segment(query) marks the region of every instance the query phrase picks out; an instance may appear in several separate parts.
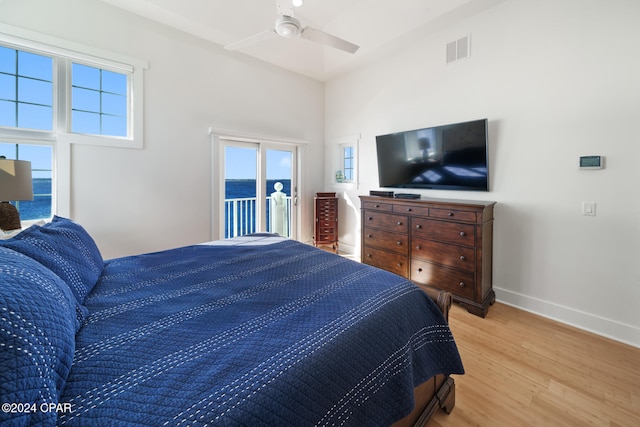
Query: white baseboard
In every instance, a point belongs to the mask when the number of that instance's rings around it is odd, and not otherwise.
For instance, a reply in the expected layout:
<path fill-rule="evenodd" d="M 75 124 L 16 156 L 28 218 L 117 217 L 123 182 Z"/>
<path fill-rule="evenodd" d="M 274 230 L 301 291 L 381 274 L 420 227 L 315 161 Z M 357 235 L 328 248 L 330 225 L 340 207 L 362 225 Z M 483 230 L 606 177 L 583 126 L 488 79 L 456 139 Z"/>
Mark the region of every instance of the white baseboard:
<path fill-rule="evenodd" d="M 339 242 L 339 253 L 354 257 L 356 256 L 355 251 L 355 247 L 352 245 L 346 244 L 342 242 Z"/>
<path fill-rule="evenodd" d="M 496 300 L 502 303 L 548 318 L 633 346 L 640 348 L 640 328 L 588 313 L 547 301 L 500 288 L 493 287 L 496 293 Z"/>

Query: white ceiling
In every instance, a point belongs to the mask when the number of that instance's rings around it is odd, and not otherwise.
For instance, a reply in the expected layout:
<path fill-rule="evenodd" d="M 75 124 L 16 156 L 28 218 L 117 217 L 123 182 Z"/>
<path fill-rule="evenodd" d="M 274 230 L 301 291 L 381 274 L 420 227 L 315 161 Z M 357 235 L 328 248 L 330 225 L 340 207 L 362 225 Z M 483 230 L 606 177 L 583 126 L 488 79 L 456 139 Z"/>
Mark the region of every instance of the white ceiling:
<path fill-rule="evenodd" d="M 360 49 L 354 55 L 299 38 L 287 39 L 274 35 L 234 52 L 238 55 L 245 54 L 321 81 L 326 81 L 344 72 L 401 47 L 419 35 L 432 33 L 465 18 L 489 8 L 505 0 L 304 0 L 303 5 L 294 9 L 294 13 L 304 26 L 314 27 L 359 45 Z M 272 28 L 278 16 L 276 2 L 287 3 L 292 0 L 101 0 L 107 3 L 224 46 Z"/>

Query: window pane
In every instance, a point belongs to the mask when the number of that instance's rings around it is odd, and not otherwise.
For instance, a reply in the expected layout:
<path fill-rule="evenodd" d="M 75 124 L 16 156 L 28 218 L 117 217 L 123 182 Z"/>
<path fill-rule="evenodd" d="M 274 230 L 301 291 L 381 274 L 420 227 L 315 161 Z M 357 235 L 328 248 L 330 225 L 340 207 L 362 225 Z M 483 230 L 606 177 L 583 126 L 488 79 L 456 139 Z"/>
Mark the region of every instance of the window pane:
<path fill-rule="evenodd" d="M 16 74 L 16 62 L 17 52 L 15 49 L 11 49 L 6 47 L 0 46 L 0 72 L 3 72 L 12 74 Z"/>
<path fill-rule="evenodd" d="M 16 103 L 14 102 L 0 101 L 0 126 L 14 127 L 17 125 L 16 120 Z"/>
<path fill-rule="evenodd" d="M 95 113 L 89 113 L 77 111 L 72 111 L 72 131 L 77 133 L 100 134 L 100 115 Z"/>
<path fill-rule="evenodd" d="M 14 75 L 0 74 L 0 99 L 9 100 L 16 100 L 16 79 Z M 0 61 L 2 60 L 0 57 Z"/>
<path fill-rule="evenodd" d="M 102 115 L 102 134 L 115 136 L 127 137 L 127 128 L 126 117 L 122 117 L 114 116 Z"/>
<path fill-rule="evenodd" d="M 352 157 L 352 147 L 345 147 L 344 151 L 345 153 L 345 157 Z"/>
<path fill-rule="evenodd" d="M 20 77 L 18 80 L 18 99 L 20 102 L 24 102 L 44 105 L 48 106 L 52 106 L 52 100 L 53 96 L 52 91 L 52 83 Z"/>
<path fill-rule="evenodd" d="M 91 89 L 100 90 L 100 69 L 79 64 L 74 63 L 72 66 L 72 85 L 78 87 L 90 88 Z"/>
<path fill-rule="evenodd" d="M 45 176 L 50 177 L 52 166 L 52 148 L 49 146 L 19 144 L 18 150 L 20 159 L 23 160 L 29 160 L 34 171 L 32 176 L 36 176 L 36 170 L 46 170 L 47 172 Z"/>
<path fill-rule="evenodd" d="M 52 108 L 47 106 L 42 106 L 27 104 L 18 103 L 18 128 L 25 128 L 43 130 L 53 130 L 52 121 Z"/>
<path fill-rule="evenodd" d="M 104 93 L 102 97 L 102 112 L 106 114 L 116 115 L 125 117 L 127 112 L 126 98 L 125 96 L 109 94 L 110 93 Z"/>
<path fill-rule="evenodd" d="M 15 203 L 20 213 L 21 220 L 30 220 L 47 218 L 52 217 L 52 147 L 48 146 L 4 143 L 0 143 L 0 155 L 3 155 L 10 159 L 26 160 L 31 161 L 34 199 L 31 201 L 19 201 Z"/>
<path fill-rule="evenodd" d="M 19 76 L 30 77 L 50 81 L 52 81 L 52 58 L 18 50 L 18 72 Z"/>
<path fill-rule="evenodd" d="M 344 179 L 347 181 L 349 181 L 353 180 L 353 171 L 350 169 L 345 169 Z"/>
<path fill-rule="evenodd" d="M 74 87 L 72 90 L 72 110 L 80 110 L 93 112 L 98 113 L 100 112 L 100 92 L 95 90 L 90 90 Z"/>
<path fill-rule="evenodd" d="M 103 91 L 121 95 L 126 95 L 127 87 L 127 76 L 123 74 L 113 72 L 104 70 L 102 72 L 102 89 Z"/>

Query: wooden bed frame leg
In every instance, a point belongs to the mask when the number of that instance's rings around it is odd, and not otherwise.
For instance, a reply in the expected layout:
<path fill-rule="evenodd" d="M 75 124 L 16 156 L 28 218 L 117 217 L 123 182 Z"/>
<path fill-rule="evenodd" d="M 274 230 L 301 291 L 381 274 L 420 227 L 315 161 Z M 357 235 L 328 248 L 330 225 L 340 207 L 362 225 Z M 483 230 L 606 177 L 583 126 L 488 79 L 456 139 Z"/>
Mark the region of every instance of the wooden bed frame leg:
<path fill-rule="evenodd" d="M 455 383 L 453 379 L 449 377 L 439 390 L 437 394 L 437 398 L 439 402 L 441 408 L 449 415 L 453 409 L 455 405 Z"/>

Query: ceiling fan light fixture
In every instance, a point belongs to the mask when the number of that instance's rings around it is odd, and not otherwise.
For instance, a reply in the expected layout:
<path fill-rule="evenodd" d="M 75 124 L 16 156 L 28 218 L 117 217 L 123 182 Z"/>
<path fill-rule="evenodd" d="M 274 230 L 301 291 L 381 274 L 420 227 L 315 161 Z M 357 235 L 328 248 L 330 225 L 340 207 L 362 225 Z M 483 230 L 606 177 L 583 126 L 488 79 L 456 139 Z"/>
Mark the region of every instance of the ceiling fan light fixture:
<path fill-rule="evenodd" d="M 284 15 L 276 21 L 275 30 L 279 35 L 287 38 L 292 37 L 298 36 L 301 31 L 301 25 L 299 21 L 295 18 L 288 16 Z"/>

